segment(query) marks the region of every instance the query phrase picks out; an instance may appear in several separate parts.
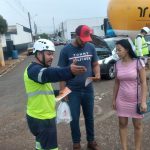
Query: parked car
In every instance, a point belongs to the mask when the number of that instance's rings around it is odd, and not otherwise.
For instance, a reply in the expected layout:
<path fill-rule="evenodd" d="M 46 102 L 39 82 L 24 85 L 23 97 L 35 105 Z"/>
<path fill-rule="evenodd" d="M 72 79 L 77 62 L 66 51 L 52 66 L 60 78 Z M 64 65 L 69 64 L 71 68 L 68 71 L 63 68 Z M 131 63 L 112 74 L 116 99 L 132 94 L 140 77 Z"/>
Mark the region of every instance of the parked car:
<path fill-rule="evenodd" d="M 55 46 L 56 46 L 60 45 L 60 41 L 59 40 L 55 40 L 55 38 L 53 42 Z"/>
<path fill-rule="evenodd" d="M 60 38 L 53 38 L 52 41 L 53 42 L 55 46 L 64 45 L 66 45 L 66 41 L 64 39 Z"/>
<path fill-rule="evenodd" d="M 67 44 L 66 41 L 62 40 L 60 40 L 60 45 L 66 45 Z"/>
<path fill-rule="evenodd" d="M 33 54 L 33 47 L 34 43 L 29 43 L 27 47 L 27 54 L 29 55 Z"/>
<path fill-rule="evenodd" d="M 128 39 L 131 44 L 133 48 L 134 51 L 135 49 L 135 47 L 131 39 L 128 37 L 121 36 L 117 37 L 107 38 L 103 38 L 93 35 L 92 34 L 92 38 L 93 42 L 92 42 L 95 46 L 97 53 L 97 54 L 99 58 L 99 62 L 101 70 L 101 76 L 107 79 L 113 79 L 115 76 L 115 71 L 114 66 L 115 62 L 119 59 L 118 55 L 116 54 L 116 50 L 115 45 L 116 41 L 123 39 Z"/>

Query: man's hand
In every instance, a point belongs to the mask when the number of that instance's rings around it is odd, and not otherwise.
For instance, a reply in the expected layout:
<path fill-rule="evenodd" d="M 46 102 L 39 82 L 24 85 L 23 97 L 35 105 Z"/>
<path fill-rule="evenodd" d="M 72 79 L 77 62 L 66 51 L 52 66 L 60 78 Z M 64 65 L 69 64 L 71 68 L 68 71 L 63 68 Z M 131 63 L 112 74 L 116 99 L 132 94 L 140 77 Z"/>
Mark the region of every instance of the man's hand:
<path fill-rule="evenodd" d="M 93 81 L 99 81 L 100 80 L 100 76 L 97 76 L 93 77 L 89 77 L 87 78 Z"/>
<path fill-rule="evenodd" d="M 85 73 L 87 70 L 85 66 L 80 66 L 76 65 L 76 61 L 75 59 L 71 65 L 70 64 L 71 71 L 73 75 L 79 75 Z"/>
<path fill-rule="evenodd" d="M 64 101 L 68 101 L 68 96 L 66 96 L 61 100 Z M 59 92 L 59 96 L 60 95 L 64 94 L 63 90 L 60 90 Z"/>
<path fill-rule="evenodd" d="M 95 80 L 93 81 L 97 81 L 101 80 L 101 78 L 100 74 L 96 74 L 95 76 Z"/>

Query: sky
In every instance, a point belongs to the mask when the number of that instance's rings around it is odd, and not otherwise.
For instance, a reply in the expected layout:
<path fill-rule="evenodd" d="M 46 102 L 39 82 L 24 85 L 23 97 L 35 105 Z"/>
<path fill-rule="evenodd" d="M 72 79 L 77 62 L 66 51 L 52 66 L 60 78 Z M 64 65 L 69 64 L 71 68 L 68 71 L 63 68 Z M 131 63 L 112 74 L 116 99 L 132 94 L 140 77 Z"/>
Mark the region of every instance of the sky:
<path fill-rule="evenodd" d="M 28 11 L 30 13 L 31 19 L 32 29 L 33 27 L 34 22 L 36 23 L 38 32 L 42 33 L 47 32 L 45 33 L 50 33 L 59 27 L 60 23 L 70 19 L 90 18 L 95 17 L 106 17 L 107 15 L 107 8 L 109 1 L 110 0 L 0 0 L 0 13 L 3 17 L 3 18 L 7 20 L 8 25 L 14 25 L 17 23 L 21 24 L 27 27 L 29 27 Z"/>

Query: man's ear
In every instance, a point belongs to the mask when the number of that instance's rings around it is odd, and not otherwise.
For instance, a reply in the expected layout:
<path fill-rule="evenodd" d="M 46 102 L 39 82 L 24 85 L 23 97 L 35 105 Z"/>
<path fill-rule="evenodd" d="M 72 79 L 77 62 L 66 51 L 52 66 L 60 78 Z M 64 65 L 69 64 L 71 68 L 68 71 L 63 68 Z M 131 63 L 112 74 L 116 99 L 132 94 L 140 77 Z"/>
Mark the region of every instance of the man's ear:
<path fill-rule="evenodd" d="M 42 52 L 38 51 L 37 52 L 37 56 L 39 59 L 42 55 Z"/>

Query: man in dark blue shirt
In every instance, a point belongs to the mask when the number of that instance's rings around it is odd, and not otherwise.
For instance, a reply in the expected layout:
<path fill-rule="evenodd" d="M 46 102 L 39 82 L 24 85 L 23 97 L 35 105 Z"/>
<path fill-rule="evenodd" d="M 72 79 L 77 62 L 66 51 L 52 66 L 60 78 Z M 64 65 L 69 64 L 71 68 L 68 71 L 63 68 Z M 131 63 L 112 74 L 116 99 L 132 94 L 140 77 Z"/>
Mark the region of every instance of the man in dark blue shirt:
<path fill-rule="evenodd" d="M 87 70 L 84 74 L 77 76 L 73 79 L 70 80 L 66 82 L 61 82 L 60 85 L 60 89 L 62 89 L 66 86 L 68 86 L 72 91 L 72 92 L 68 97 L 68 102 L 70 107 L 71 113 L 73 119 L 70 125 L 71 127 L 71 131 L 73 143 L 73 150 L 79 150 L 81 149 L 80 142 L 81 136 L 79 127 L 80 107 L 81 104 L 83 112 L 85 119 L 85 123 L 87 136 L 87 140 L 88 142 L 87 147 L 91 149 L 92 150 L 100 150 L 94 138 L 94 120 L 93 116 L 94 100 L 94 95 L 92 83 L 91 83 L 86 86 L 85 85 L 87 78 L 89 78 L 96 80 L 100 80 L 100 68 L 98 63 L 98 59 L 95 48 L 93 44 L 89 43 L 92 40 L 90 36 L 91 32 L 91 30 L 88 26 L 84 25 L 82 25 L 76 28 L 76 39 L 70 44 L 64 47 L 61 52 L 60 55 L 58 66 L 63 67 L 69 66 L 73 61 L 74 60 L 76 60 L 76 64 L 80 66 L 84 66 L 88 69 Z M 94 73 L 95 77 L 93 78 L 92 77 Z"/>

